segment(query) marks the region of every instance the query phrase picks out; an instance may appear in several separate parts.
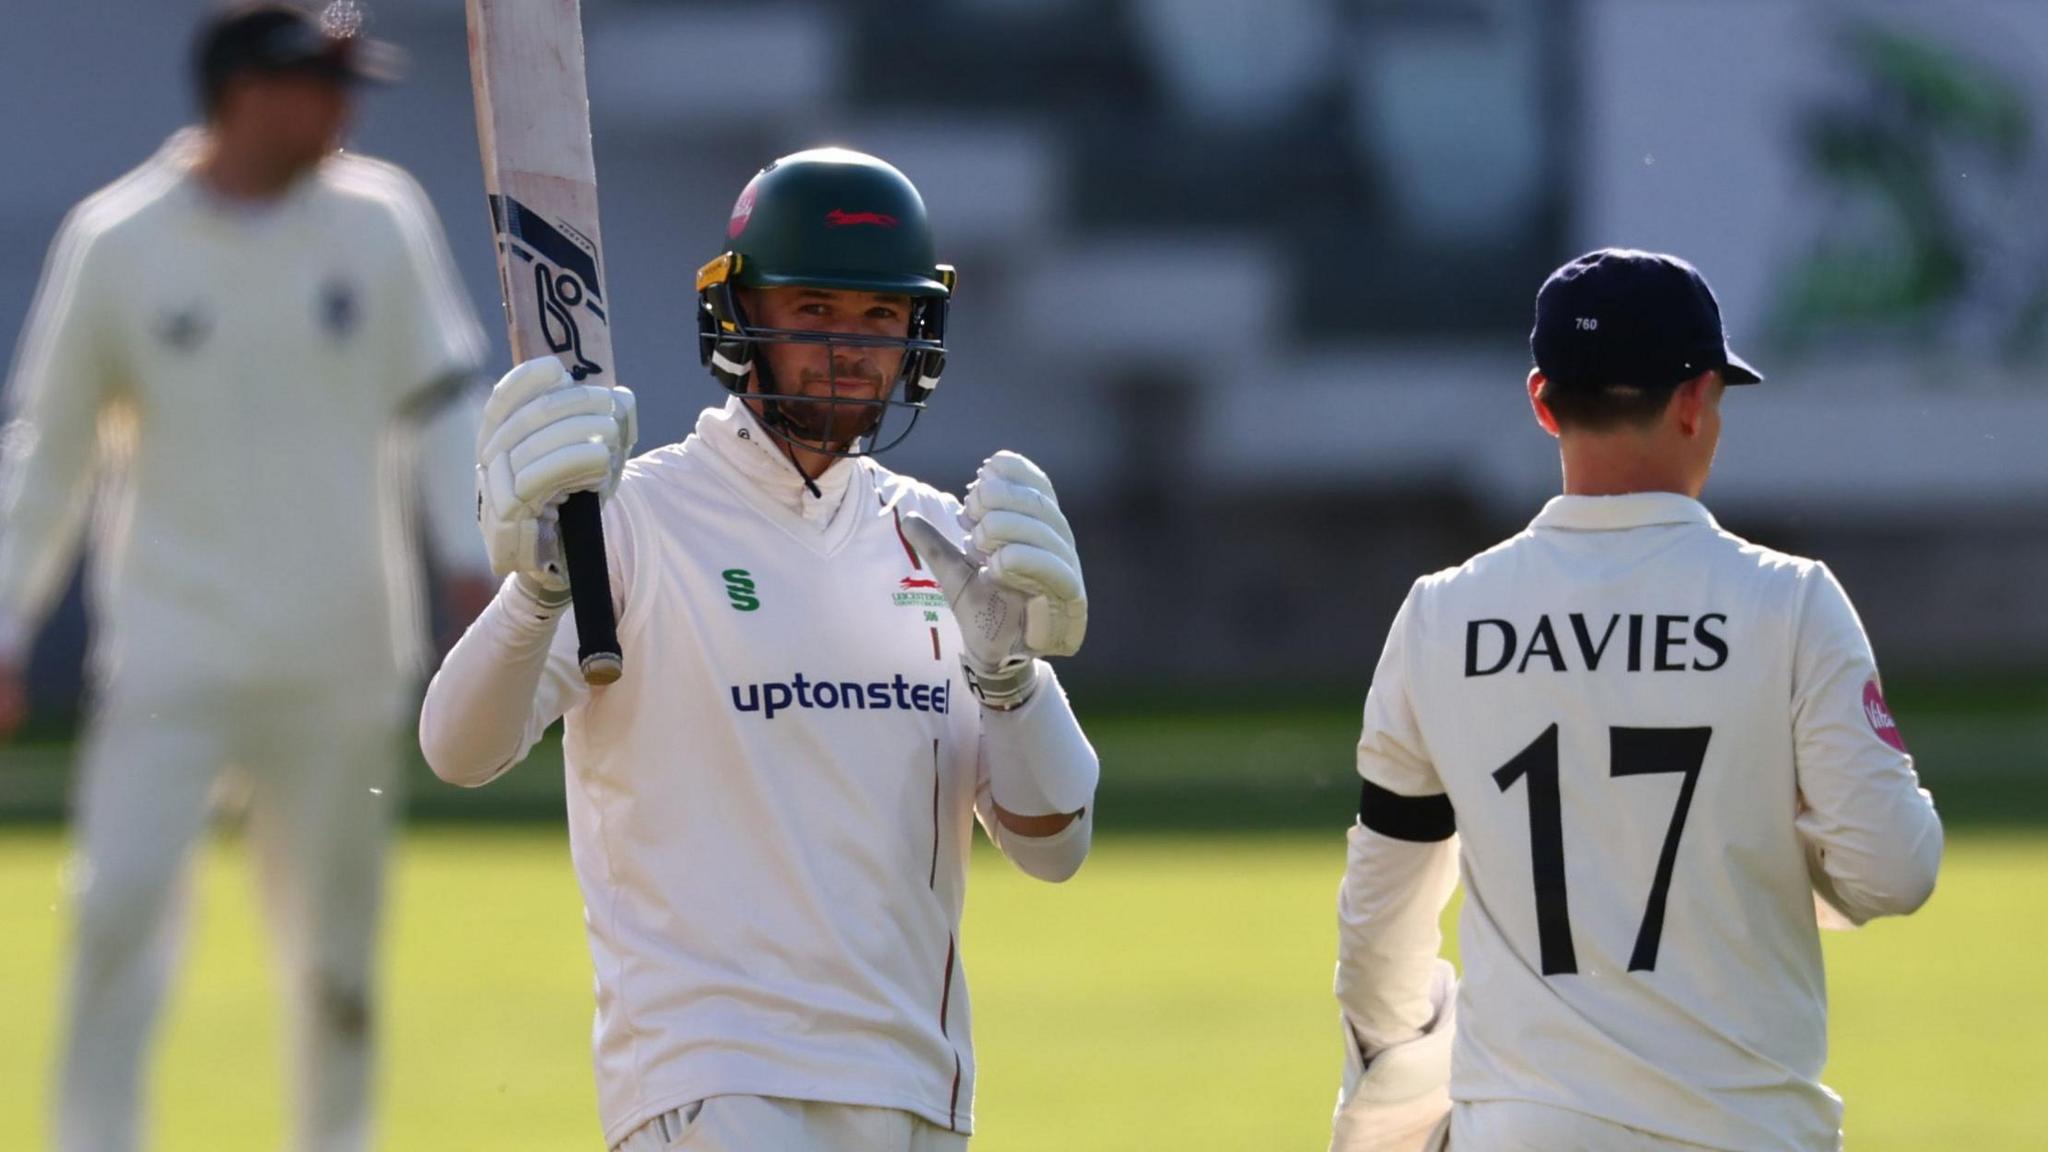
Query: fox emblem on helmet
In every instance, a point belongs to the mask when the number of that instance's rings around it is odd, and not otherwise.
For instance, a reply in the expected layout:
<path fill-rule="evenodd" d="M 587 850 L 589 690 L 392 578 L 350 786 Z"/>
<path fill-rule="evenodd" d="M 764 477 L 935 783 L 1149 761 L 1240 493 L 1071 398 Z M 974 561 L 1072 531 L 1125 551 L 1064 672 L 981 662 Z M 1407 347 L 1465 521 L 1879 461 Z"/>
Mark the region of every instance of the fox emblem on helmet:
<path fill-rule="evenodd" d="M 922 197 L 906 176 L 877 157 L 846 149 L 822 147 L 785 156 L 758 172 L 742 190 L 727 221 L 724 251 L 698 270 L 700 358 L 727 390 L 761 400 L 762 423 L 773 436 L 837 456 L 879 453 L 903 441 L 932 395 L 944 368 L 946 314 L 956 278 L 953 267 L 936 262 L 934 242 Z M 909 319 L 906 335 L 894 337 L 764 326 L 750 319 L 741 294 L 746 289 L 800 288 L 877 293 L 907 298 Z M 836 381 L 827 396 L 799 395 L 790 381 L 778 381 L 760 350 L 766 344 L 823 345 L 833 351 L 902 350 L 901 367 L 873 398 L 841 396 Z M 857 429 L 844 444 L 819 444 L 832 439 L 824 429 Z M 908 413 L 898 426 L 889 421 L 897 413 Z"/>

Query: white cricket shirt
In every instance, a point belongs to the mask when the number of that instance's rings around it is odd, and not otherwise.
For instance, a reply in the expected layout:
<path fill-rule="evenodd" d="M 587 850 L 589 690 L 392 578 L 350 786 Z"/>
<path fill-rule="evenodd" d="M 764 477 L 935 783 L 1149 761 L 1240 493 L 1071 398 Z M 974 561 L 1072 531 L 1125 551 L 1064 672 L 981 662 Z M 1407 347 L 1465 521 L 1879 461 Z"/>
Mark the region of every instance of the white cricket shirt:
<path fill-rule="evenodd" d="M 108 479 L 94 522 L 98 669 L 131 683 L 193 685 L 296 678 L 331 684 L 386 683 L 416 655 L 420 629 L 404 520 L 411 462 L 400 435 L 434 388 L 469 377 L 486 346 L 424 192 L 397 167 L 353 155 L 335 155 L 269 205 L 228 205 L 189 173 L 203 140 L 190 129 L 171 138 L 151 160 L 73 209 L 53 245 L 10 381 L 0 572 L 0 638 L 15 651 L 47 611 L 70 567 L 95 479 Z M 467 450 L 428 458 L 430 503 L 474 502 Z M 438 541 L 464 570 L 485 568 L 473 530 Z"/>
<path fill-rule="evenodd" d="M 1357 766 L 1367 785 L 1345 897 L 1361 909 L 1387 897 L 1357 863 L 1361 835 L 1430 841 L 1411 798 L 1447 794 L 1466 897 L 1459 929 L 1464 972 L 1451 1082 L 1455 1100 L 1534 1100 L 1720 1150 L 1836 1148 L 1841 1101 L 1819 1081 L 1826 1054 L 1826 998 L 1815 908 L 1816 887 L 1852 919 L 1913 910 L 1931 890 L 1941 847 L 1940 826 L 1882 698 L 1871 650 L 1848 600 L 1822 564 L 1759 548 L 1721 530 L 1699 503 L 1675 494 L 1554 498 L 1526 531 L 1459 567 L 1419 580 L 1400 611 L 1369 694 Z M 1357 1015 L 1385 1014 L 1368 993 L 1373 972 L 1340 966 L 1340 994 Z M 1347 923 L 1347 938 L 1369 939 L 1373 930 Z"/>
<path fill-rule="evenodd" d="M 526 725 L 515 759 L 564 713 L 570 834 L 596 976 L 595 1060 L 605 1141 L 615 1143 L 656 1114 L 714 1095 L 747 1094 L 901 1109 L 949 1129 L 969 1132 L 975 1070 L 958 933 L 975 815 L 1019 866 L 1087 835 L 1085 820 L 1037 842 L 1005 834 L 994 821 L 990 770 L 1014 771 L 1019 754 L 1085 759 L 1091 789 L 1094 761 L 1050 672 L 1029 704 L 987 722 L 963 679 L 959 631 L 941 589 L 898 531 L 898 516 L 912 511 L 957 532 L 959 501 L 867 459 L 838 462 L 817 480 L 822 497 L 805 495 L 793 467 L 738 401 L 704 412 L 690 438 L 634 459 L 603 513 L 625 668 L 616 684 L 589 689 L 576 672 L 574 622 L 557 626 L 533 702 L 453 702 L 463 681 L 487 679 L 499 652 L 490 633 L 513 630 L 505 592 L 445 663 L 423 709 L 422 736 L 438 772 L 475 784 L 456 751 L 489 707 L 518 707 Z M 1018 744 L 1003 737 L 1024 727 L 1039 734 Z"/>

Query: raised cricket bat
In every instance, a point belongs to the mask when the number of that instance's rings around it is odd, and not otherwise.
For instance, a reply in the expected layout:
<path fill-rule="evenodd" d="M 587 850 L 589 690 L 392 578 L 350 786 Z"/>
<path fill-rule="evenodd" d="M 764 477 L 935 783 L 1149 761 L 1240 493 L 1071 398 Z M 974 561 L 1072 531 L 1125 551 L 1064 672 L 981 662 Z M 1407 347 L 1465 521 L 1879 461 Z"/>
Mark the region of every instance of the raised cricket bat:
<path fill-rule="evenodd" d="M 579 0 L 467 0 L 470 60 L 485 183 L 496 240 L 497 264 L 514 362 L 553 353 L 577 380 L 609 385 L 614 382 L 609 313 L 611 302 L 605 293 Z M 560 509 L 560 531 L 572 594 L 581 670 L 588 684 L 610 684 L 620 677 L 623 665 L 612 605 L 598 495 L 584 492 L 571 495 Z"/>

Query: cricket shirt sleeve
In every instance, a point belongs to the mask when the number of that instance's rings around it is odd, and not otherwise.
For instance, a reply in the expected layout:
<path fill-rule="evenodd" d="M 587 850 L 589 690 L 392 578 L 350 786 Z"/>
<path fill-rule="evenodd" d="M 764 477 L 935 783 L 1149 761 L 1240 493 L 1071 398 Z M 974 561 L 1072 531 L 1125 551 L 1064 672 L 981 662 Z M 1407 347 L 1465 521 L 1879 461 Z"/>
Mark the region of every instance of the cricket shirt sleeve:
<path fill-rule="evenodd" d="M 392 301 L 387 380 L 398 409 L 426 413 L 438 410 L 457 391 L 466 387 L 482 366 L 489 345 L 457 271 L 441 225 L 422 187 L 396 166 L 380 165 L 388 176 L 386 201 L 395 229 L 398 257 L 390 266 L 394 269 L 388 288 Z"/>
<path fill-rule="evenodd" d="M 20 659 L 70 571 L 85 523 L 98 457 L 101 415 L 117 393 L 120 376 L 107 248 L 78 209 L 64 222 L 50 250 L 7 388 L 5 433 L 0 439 L 0 658 Z"/>
<path fill-rule="evenodd" d="M 1930 794 L 1920 787 L 1912 758 L 1884 699 L 1874 654 L 1852 604 L 1830 571 L 1816 562 L 1804 575 L 1795 640 L 1792 710 L 1795 764 L 1800 810 L 1795 822 L 1805 846 L 1815 891 L 1826 907 L 1856 926 L 1878 916 L 1907 914 L 1921 906 L 1933 892 L 1943 845 L 1943 831 Z"/>
<path fill-rule="evenodd" d="M 387 242 L 391 245 L 380 290 L 382 384 L 388 389 L 392 412 L 415 448 L 412 468 L 419 495 L 419 508 L 436 563 L 445 570 L 472 574 L 489 570 L 475 525 L 474 464 L 483 398 L 477 384 L 488 346 L 484 333 L 460 280 L 439 221 L 423 189 L 404 170 L 377 160 L 357 159 L 381 192 Z"/>
<path fill-rule="evenodd" d="M 590 698 L 577 656 L 578 640 L 570 605 L 545 605 L 509 576 L 494 598 L 453 647 L 428 686 L 419 721 L 420 749 L 438 778 L 466 788 L 484 785 L 522 761 L 552 723 Z M 605 505 L 602 513 L 615 616 L 624 620 L 635 550 L 628 517 L 622 508 L 624 487 Z"/>
<path fill-rule="evenodd" d="M 1038 688 L 1024 705 L 1008 712 L 982 708 L 982 727 L 977 764 L 976 814 L 991 840 L 1019 869 L 1036 878 L 1054 882 L 1065 881 L 1078 871 L 1090 848 L 1099 762 L 1049 662 L 1037 661 Z M 1003 825 L 997 807 L 1022 816 L 1073 815 L 1073 819 L 1050 836 L 1029 836 Z"/>
<path fill-rule="evenodd" d="M 484 391 L 472 383 L 453 390 L 444 404 L 425 418 L 417 430 L 418 448 L 415 466 L 422 518 L 436 565 L 442 571 L 468 575 L 489 573 L 489 562 L 477 524 L 477 484 L 474 465 Z"/>
<path fill-rule="evenodd" d="M 1420 599 L 1427 587 L 1419 581 L 1397 613 L 1368 692 L 1356 762 L 1362 785 L 1358 817 L 1348 832 L 1347 867 L 1339 892 L 1339 952 L 1334 989 L 1355 1039 L 1369 1053 L 1420 1037 L 1438 1012 L 1431 995 L 1441 943 L 1440 917 L 1457 884 L 1457 853 L 1453 810 L 1427 751 L 1412 697 Z"/>

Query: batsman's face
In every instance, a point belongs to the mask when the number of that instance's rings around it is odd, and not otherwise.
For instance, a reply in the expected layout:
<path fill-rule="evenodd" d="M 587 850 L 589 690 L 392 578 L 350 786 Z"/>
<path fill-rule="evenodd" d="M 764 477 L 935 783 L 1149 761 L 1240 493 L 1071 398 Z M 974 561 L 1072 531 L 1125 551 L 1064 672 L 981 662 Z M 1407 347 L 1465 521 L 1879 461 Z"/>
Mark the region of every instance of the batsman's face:
<path fill-rule="evenodd" d="M 871 429 L 881 416 L 880 404 L 833 404 L 828 401 L 880 401 L 886 399 L 901 368 L 905 352 L 901 347 L 848 344 L 770 342 L 756 346 L 756 355 L 765 359 L 777 393 L 820 401 L 782 403 L 782 412 L 801 438 L 840 449 Z M 911 311 L 909 297 L 860 291 L 785 287 L 754 290 L 742 293 L 742 304 L 753 327 L 900 340 L 908 337 Z"/>

